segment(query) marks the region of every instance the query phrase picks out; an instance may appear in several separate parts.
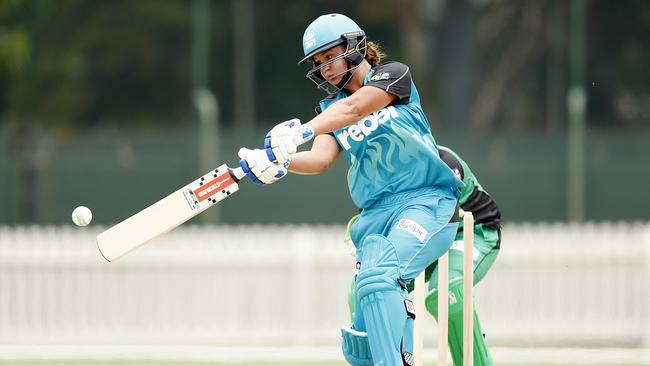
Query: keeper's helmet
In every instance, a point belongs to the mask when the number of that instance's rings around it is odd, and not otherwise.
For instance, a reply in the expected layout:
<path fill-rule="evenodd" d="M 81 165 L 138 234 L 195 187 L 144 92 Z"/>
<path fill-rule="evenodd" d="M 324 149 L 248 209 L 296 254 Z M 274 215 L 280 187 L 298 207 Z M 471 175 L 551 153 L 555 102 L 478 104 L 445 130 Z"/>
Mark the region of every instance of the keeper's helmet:
<path fill-rule="evenodd" d="M 306 77 L 314 82 L 318 88 L 325 90 L 330 95 L 335 94 L 342 90 L 352 78 L 353 71 L 357 69 L 365 58 L 367 47 L 367 41 L 365 33 L 354 21 L 345 15 L 337 14 L 327 14 L 319 17 L 308 26 L 303 35 L 303 43 L 304 57 L 299 64 L 312 60 L 312 69 L 306 73 Z M 349 62 L 349 68 L 343 74 L 342 80 L 336 85 L 329 83 L 321 74 L 321 68 L 343 58 Z M 345 51 L 340 55 L 318 65 L 313 60 L 313 56 L 341 44 L 346 46 Z"/>

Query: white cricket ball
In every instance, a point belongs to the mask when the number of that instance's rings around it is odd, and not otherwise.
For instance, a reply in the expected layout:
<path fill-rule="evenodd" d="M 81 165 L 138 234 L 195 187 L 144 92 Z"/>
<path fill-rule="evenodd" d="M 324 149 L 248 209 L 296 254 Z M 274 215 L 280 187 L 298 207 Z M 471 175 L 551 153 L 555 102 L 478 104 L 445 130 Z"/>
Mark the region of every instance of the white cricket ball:
<path fill-rule="evenodd" d="M 74 209 L 72 213 L 72 220 L 76 226 L 84 226 L 88 225 L 91 221 L 92 219 L 92 215 L 91 210 L 84 206 L 79 206 Z"/>

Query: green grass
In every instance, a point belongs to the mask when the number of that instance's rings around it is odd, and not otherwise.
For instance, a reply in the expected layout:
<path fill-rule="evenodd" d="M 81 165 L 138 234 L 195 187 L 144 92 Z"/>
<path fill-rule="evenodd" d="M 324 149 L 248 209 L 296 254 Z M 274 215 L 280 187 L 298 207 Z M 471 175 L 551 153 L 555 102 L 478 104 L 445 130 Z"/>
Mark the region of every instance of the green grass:
<path fill-rule="evenodd" d="M 271 363 L 250 363 L 246 364 L 242 363 L 212 363 L 190 362 L 157 362 L 135 361 L 44 361 L 0 361 L 0 366 L 92 366 L 179 366 L 183 365 L 196 366 L 206 365 L 219 366 L 292 366 L 304 365 L 309 366 L 343 366 L 347 364 L 343 363 Z M 548 364 L 530 363 L 522 364 L 500 363 L 499 366 L 554 366 L 558 364 Z M 598 366 L 620 366 L 620 364 L 598 364 Z M 625 366 L 645 366 L 648 364 L 625 364 Z M 571 364 L 571 366 L 593 366 L 588 364 Z"/>
<path fill-rule="evenodd" d="M 55 361 L 0 361 L 0 366 L 87 366 L 182 366 L 200 366 L 204 365 L 219 366 L 277 366 L 281 365 L 286 366 L 296 366 L 300 365 L 317 366 L 343 366 L 347 364 L 343 363 L 294 363 L 290 364 L 282 363 L 213 363 L 191 362 L 158 362 L 136 361 Z"/>

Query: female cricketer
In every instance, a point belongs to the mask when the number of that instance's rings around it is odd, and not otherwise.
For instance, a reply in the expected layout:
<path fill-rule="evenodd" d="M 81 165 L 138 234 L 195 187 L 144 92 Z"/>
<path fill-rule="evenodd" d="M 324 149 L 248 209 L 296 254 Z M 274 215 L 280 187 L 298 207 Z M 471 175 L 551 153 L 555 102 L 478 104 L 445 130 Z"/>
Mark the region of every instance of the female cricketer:
<path fill-rule="evenodd" d="M 329 95 L 317 107 L 318 115 L 302 126 L 297 119 L 280 123 L 265 136 L 264 149 L 239 149 L 240 165 L 252 181 L 261 184 L 270 184 L 285 176 L 287 170 L 301 174 L 316 174 L 326 171 L 342 151 L 349 163 L 348 184 L 352 200 L 363 212 L 350 230 L 355 244 L 358 271 L 355 286 L 355 311 L 351 328 L 342 329 L 344 357 L 353 365 L 409 365 L 413 364 L 412 347 L 413 307 L 406 285 L 450 248 L 458 227 L 458 200 L 463 183 L 441 159 L 408 66 L 397 62 L 382 62 L 383 55 L 376 44 L 368 41 L 364 32 L 353 20 L 341 14 L 328 14 L 318 18 L 309 25 L 303 35 L 304 58 L 299 63 L 309 62 L 313 65 L 306 76 Z M 311 150 L 296 153 L 297 145 L 314 138 Z"/>
<path fill-rule="evenodd" d="M 501 235 L 500 231 L 501 221 L 500 211 L 496 203 L 492 198 L 483 188 L 464 160 L 452 150 L 443 146 L 439 146 L 440 157 L 455 173 L 464 183 L 459 201 L 461 209 L 473 213 L 475 220 L 474 228 L 473 279 L 474 286 L 481 281 L 494 262 L 500 249 Z M 458 366 L 463 365 L 463 330 L 462 326 L 463 316 L 463 236 L 462 219 L 449 253 L 449 295 L 456 301 L 450 301 L 448 310 L 449 318 L 448 340 L 454 364 Z M 474 366 L 490 366 L 494 363 L 487 348 L 476 311 L 474 311 Z M 425 300 L 426 309 L 437 319 L 438 292 L 436 287 L 438 283 L 437 261 L 427 267 L 425 277 L 428 282 L 428 294 Z M 350 312 L 354 314 L 355 305 L 353 280 L 348 297 Z M 345 241 L 349 243 L 352 239 L 350 235 L 350 228 L 360 215 L 356 215 L 350 219 Z M 413 286 L 411 282 L 408 288 L 410 292 Z"/>

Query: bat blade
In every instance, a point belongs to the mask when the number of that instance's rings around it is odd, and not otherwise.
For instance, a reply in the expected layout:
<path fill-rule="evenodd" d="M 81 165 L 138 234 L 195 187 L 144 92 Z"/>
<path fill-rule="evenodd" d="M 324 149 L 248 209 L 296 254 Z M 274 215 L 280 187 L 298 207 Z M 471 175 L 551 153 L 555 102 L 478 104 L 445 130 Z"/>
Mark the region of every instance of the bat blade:
<path fill-rule="evenodd" d="M 233 174 L 229 168 L 224 164 L 141 211 L 111 227 L 97 236 L 97 244 L 100 252 L 107 261 L 111 262 L 145 244 L 155 238 L 172 230 L 213 205 L 239 190 L 238 184 L 239 174 Z"/>

